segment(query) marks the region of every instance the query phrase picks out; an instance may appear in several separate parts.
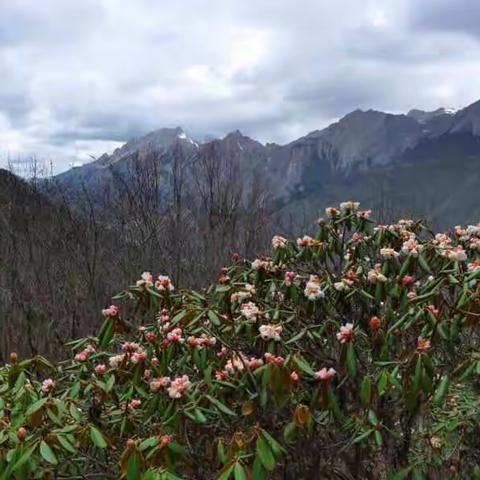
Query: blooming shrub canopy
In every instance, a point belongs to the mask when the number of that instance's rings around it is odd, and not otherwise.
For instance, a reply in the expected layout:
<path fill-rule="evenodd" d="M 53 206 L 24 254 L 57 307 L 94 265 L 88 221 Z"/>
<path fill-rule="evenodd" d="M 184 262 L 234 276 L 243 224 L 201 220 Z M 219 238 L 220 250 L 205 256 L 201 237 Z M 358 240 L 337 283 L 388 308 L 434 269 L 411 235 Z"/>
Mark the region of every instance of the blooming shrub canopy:
<path fill-rule="evenodd" d="M 457 227 L 452 234 L 433 234 L 420 223 L 404 219 L 393 225 L 377 225 L 352 201 L 327 210 L 328 220 L 320 220 L 317 236 L 290 241 L 277 235 L 272 240 L 273 256 L 248 262 L 235 255 L 232 265 L 222 270 L 218 282 L 203 292 L 175 289 L 169 277 L 145 272 L 137 282 L 114 298 L 115 304 L 103 310 L 104 321 L 97 336 L 73 341 L 73 359 L 53 365 L 41 356 L 21 361 L 12 353 L 10 363 L 0 368 L 0 480 L 40 478 L 170 479 L 363 478 L 444 478 L 445 472 L 454 478 L 480 478 L 478 377 L 480 373 L 479 330 L 480 226 Z"/>

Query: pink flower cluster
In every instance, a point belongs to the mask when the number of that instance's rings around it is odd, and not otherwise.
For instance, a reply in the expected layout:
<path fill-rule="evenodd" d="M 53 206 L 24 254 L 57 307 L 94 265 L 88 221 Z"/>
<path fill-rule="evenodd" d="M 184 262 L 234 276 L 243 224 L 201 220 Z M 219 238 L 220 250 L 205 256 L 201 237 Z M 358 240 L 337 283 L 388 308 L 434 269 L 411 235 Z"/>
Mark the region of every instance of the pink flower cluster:
<path fill-rule="evenodd" d="M 217 339 L 215 337 L 206 335 L 207 334 L 202 334 L 200 337 L 190 336 L 187 339 L 187 343 L 191 348 L 195 348 L 199 349 L 211 347 L 215 346 L 216 344 Z"/>
<path fill-rule="evenodd" d="M 328 369 L 324 367 L 320 370 L 314 373 L 316 374 L 314 375 L 316 379 L 322 382 L 328 382 L 332 380 L 336 374 L 336 373 L 335 369 L 331 368 Z"/>
<path fill-rule="evenodd" d="M 337 334 L 337 339 L 340 343 L 344 344 L 349 342 L 353 339 L 354 335 L 354 326 L 352 323 L 348 323 L 345 325 L 340 327 L 340 331 Z"/>
<path fill-rule="evenodd" d="M 102 310 L 102 315 L 104 316 L 115 317 L 119 315 L 119 307 L 115 305 L 111 305 L 107 308 Z"/>
<path fill-rule="evenodd" d="M 47 394 L 49 393 L 55 388 L 55 384 L 56 384 L 54 380 L 50 378 L 46 378 L 42 383 L 42 387 L 41 388 L 42 392 Z"/>
<path fill-rule="evenodd" d="M 96 352 L 96 351 L 95 347 L 89 344 L 80 352 L 75 355 L 74 360 L 78 362 L 83 362 L 87 361 L 90 356 L 94 353 Z"/>

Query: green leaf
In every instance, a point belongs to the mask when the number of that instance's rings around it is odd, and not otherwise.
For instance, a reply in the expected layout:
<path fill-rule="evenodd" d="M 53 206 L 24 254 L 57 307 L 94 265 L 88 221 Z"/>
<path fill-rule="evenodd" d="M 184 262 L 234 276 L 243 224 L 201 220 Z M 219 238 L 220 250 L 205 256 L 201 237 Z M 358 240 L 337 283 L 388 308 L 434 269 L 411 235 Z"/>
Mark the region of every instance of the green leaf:
<path fill-rule="evenodd" d="M 275 459 L 272 451 L 268 443 L 263 437 L 258 437 L 256 444 L 256 452 L 264 468 L 268 471 L 273 471 L 275 467 Z"/>
<path fill-rule="evenodd" d="M 259 456 L 256 456 L 254 461 L 252 470 L 253 480 L 265 480 L 269 477 L 267 477 L 267 473 L 263 467 L 263 466 L 261 462 L 258 457 Z"/>
<path fill-rule="evenodd" d="M 372 429 L 369 430 L 358 435 L 353 439 L 352 444 L 355 444 L 360 442 L 369 437 L 374 430 Z"/>
<path fill-rule="evenodd" d="M 69 452 L 75 454 L 77 451 L 75 447 L 63 436 L 61 435 L 57 435 L 57 439 L 63 448 Z"/>
<path fill-rule="evenodd" d="M 26 410 L 25 415 L 28 416 L 32 415 L 33 414 L 42 408 L 48 400 L 48 398 L 43 398 L 35 402 Z"/>
<path fill-rule="evenodd" d="M 130 457 L 128 461 L 127 470 L 127 480 L 138 480 L 140 479 L 141 471 L 141 465 L 140 460 L 136 451 L 134 451 Z"/>
<path fill-rule="evenodd" d="M 362 402 L 365 406 L 369 406 L 370 405 L 371 397 L 371 384 L 369 378 L 365 376 L 362 381 L 361 387 L 360 390 L 360 398 Z"/>
<path fill-rule="evenodd" d="M 355 377 L 357 373 L 357 367 L 356 356 L 354 346 L 352 342 L 350 342 L 349 344 L 348 342 L 347 353 L 347 364 L 349 372 L 352 377 Z"/>
<path fill-rule="evenodd" d="M 155 446 L 158 445 L 158 437 L 154 436 L 152 436 L 142 441 L 139 446 L 139 448 L 142 452 L 144 450 Z"/>
<path fill-rule="evenodd" d="M 263 436 L 264 436 L 271 448 L 274 454 L 277 456 L 281 455 L 281 454 L 286 452 L 285 448 L 266 431 L 266 430 L 262 429 L 261 432 Z"/>
<path fill-rule="evenodd" d="M 298 367 L 299 368 L 304 372 L 312 376 L 313 376 L 315 372 L 305 359 L 304 359 L 300 356 L 296 356 L 295 355 L 294 360 Z"/>
<path fill-rule="evenodd" d="M 216 480 L 226 480 L 229 478 L 233 471 L 235 466 L 235 464 L 231 464 L 223 469 L 221 473 L 217 478 Z"/>
<path fill-rule="evenodd" d="M 437 406 L 441 407 L 443 405 L 445 397 L 446 397 L 450 385 L 450 381 L 448 377 L 449 376 L 444 376 L 441 380 L 437 389 L 436 390 L 434 397 L 434 402 Z"/>
<path fill-rule="evenodd" d="M 28 449 L 20 455 L 20 456 L 12 466 L 11 472 L 14 472 L 20 468 L 29 460 L 37 446 L 36 442 L 35 444 Z"/>
<path fill-rule="evenodd" d="M 237 480 L 247 480 L 247 476 L 244 468 L 238 461 L 235 465 L 234 470 L 234 479 Z"/>
<path fill-rule="evenodd" d="M 212 324 L 216 326 L 220 326 L 222 324 L 221 320 L 217 314 L 213 310 L 209 310 L 207 315 Z"/>
<path fill-rule="evenodd" d="M 373 426 L 378 426 L 379 422 L 377 417 L 374 411 L 373 410 L 369 410 L 368 414 L 368 418 L 370 422 Z"/>
<path fill-rule="evenodd" d="M 55 454 L 49 445 L 43 440 L 42 440 L 40 444 L 40 453 L 43 459 L 49 463 L 56 465 L 58 464 L 58 460 Z"/>
<path fill-rule="evenodd" d="M 206 398 L 213 404 L 222 412 L 228 415 L 233 416 L 237 416 L 237 414 L 221 402 L 215 398 L 209 395 L 206 395 Z"/>
<path fill-rule="evenodd" d="M 92 426 L 90 428 L 90 436 L 94 444 L 99 448 L 103 449 L 107 447 L 107 443 L 104 438 L 102 434 L 96 427 Z"/>
<path fill-rule="evenodd" d="M 375 440 L 378 446 L 381 446 L 383 443 L 383 438 L 380 432 L 381 431 L 376 430 L 374 434 L 375 438 Z"/>

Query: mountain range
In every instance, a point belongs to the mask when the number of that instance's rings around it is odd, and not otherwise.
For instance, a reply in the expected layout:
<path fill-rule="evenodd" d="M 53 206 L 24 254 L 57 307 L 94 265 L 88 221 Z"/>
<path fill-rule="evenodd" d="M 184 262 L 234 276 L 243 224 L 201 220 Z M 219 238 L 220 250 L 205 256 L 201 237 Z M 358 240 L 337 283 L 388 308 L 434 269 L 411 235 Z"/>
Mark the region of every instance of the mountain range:
<path fill-rule="evenodd" d="M 74 198 L 84 191 L 96 197 L 114 189 L 115 181 L 128 182 L 155 158 L 157 167 L 154 174 L 164 180 L 164 194 L 168 196 L 170 181 L 174 170 L 180 163 L 185 166 L 185 183 L 195 182 L 199 175 L 198 164 L 235 173 L 224 180 L 240 182 L 249 189 L 253 182 L 260 182 L 268 191 L 273 209 L 285 209 L 294 213 L 300 210 L 316 211 L 331 203 L 347 199 L 355 199 L 370 207 L 424 216 L 435 225 L 449 226 L 454 223 L 479 221 L 480 215 L 480 100 L 458 111 L 442 108 L 433 111 L 411 110 L 406 114 L 394 114 L 373 110 L 355 110 L 324 129 L 314 131 L 286 145 L 270 143 L 265 145 L 235 130 L 224 137 L 200 143 L 189 137 L 182 128 L 163 128 L 129 141 L 110 155 L 105 154 L 92 162 L 69 170 L 54 177 L 55 184 Z"/>

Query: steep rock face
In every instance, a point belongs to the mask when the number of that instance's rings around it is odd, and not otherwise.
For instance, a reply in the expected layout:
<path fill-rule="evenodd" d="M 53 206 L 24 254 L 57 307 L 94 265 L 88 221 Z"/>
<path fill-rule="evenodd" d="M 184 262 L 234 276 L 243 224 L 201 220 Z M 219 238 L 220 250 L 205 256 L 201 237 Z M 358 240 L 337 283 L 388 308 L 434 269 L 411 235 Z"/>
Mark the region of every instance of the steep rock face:
<path fill-rule="evenodd" d="M 169 197 L 172 180 L 182 164 L 182 181 L 185 188 L 194 192 L 200 181 L 219 181 L 242 184 L 243 195 L 261 183 L 268 191 L 269 197 L 275 199 L 277 205 L 285 205 L 314 198 L 320 203 L 335 198 L 338 191 L 350 198 L 349 191 L 367 199 L 372 191 L 368 178 L 375 177 L 379 183 L 383 177 L 392 179 L 400 172 L 405 172 L 403 183 L 399 180 L 408 202 L 408 191 L 412 189 L 416 175 L 427 175 L 426 167 L 439 170 L 435 174 L 437 185 L 443 185 L 441 177 L 451 175 L 460 165 L 469 171 L 478 168 L 476 159 L 480 157 L 480 101 L 456 112 L 442 108 L 432 111 L 412 110 L 406 114 L 390 114 L 373 110 L 355 110 L 323 130 L 314 131 L 286 145 L 269 144 L 263 145 L 237 131 L 231 132 L 223 138 L 198 143 L 191 139 L 180 127 L 155 131 L 141 138 L 131 140 L 110 155 L 104 155 L 94 162 L 61 174 L 54 179 L 68 192 L 76 194 L 86 189 L 101 196 L 116 183 L 130 181 L 154 163 L 155 168 L 148 173 L 152 178 L 161 179 L 163 195 Z M 417 192 L 411 192 L 411 205 L 419 203 Z M 440 193 L 432 191 L 432 204 Z M 389 180 L 389 189 L 394 189 L 394 182 Z M 456 180 L 463 183 L 462 174 Z"/>

